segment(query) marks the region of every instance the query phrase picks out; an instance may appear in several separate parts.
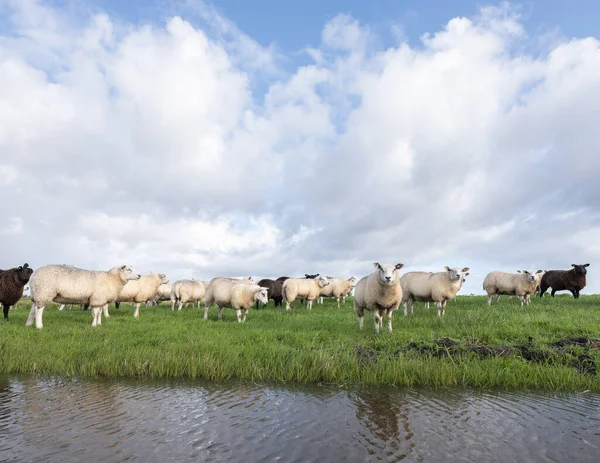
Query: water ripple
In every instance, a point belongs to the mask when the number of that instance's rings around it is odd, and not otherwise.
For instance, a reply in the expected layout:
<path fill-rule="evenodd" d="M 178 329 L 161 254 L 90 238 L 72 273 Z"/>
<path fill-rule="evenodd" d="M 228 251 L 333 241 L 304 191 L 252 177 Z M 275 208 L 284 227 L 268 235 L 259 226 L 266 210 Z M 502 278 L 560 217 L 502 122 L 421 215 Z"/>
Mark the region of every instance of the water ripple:
<path fill-rule="evenodd" d="M 534 461 L 538 462 L 577 461 L 595 461 L 600 453 L 600 396 L 592 394 L 540 394 L 461 392 L 434 392 L 377 388 L 349 389 L 260 387 L 253 385 L 232 383 L 65 380 L 60 378 L 0 377 L 0 461 L 68 462 L 185 461 L 278 461 L 290 462 L 355 461 Z"/>

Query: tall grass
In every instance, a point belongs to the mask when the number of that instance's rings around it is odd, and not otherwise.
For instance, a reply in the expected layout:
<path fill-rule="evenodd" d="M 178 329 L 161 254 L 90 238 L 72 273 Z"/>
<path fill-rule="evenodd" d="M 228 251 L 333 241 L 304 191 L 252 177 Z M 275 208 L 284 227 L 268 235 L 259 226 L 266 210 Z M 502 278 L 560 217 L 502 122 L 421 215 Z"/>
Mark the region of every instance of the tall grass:
<path fill-rule="evenodd" d="M 270 306 L 249 312 L 247 323 L 238 324 L 234 310 L 224 309 L 223 321 L 217 321 L 216 310 L 211 310 L 208 320 L 203 320 L 203 309 L 188 308 L 172 313 L 169 306 L 142 307 L 139 319 L 134 319 L 132 307 L 124 303 L 118 311 L 111 305 L 109 319 L 103 319 L 101 327 L 91 328 L 91 311 L 71 310 L 57 311 L 54 306 L 45 309 L 43 330 L 24 326 L 31 304 L 23 300 L 10 314 L 10 322 L 0 322 L 0 373 L 35 373 L 69 376 L 142 377 L 201 377 L 212 380 L 238 379 L 257 382 L 284 382 L 350 384 L 391 384 L 405 386 L 503 388 L 600 391 L 600 375 L 595 368 L 600 359 L 598 349 L 591 347 L 556 348 L 551 343 L 571 337 L 600 338 L 600 296 L 582 296 L 577 300 L 565 295 L 534 300 L 530 307 L 521 308 L 517 300 L 504 297 L 489 309 L 485 297 L 459 297 L 457 302 L 448 304 L 445 317 L 439 319 L 435 307 L 427 310 L 417 303 L 414 314 L 404 318 L 401 307 L 394 315 L 394 332 L 375 335 L 371 315 L 365 315 L 365 329 L 361 332 L 350 300 L 339 310 L 331 300 L 310 310 L 296 302 L 291 313 Z M 434 342 L 440 338 L 450 338 L 461 345 L 508 346 L 528 345 L 533 349 L 553 354 L 532 360 L 519 355 L 482 357 L 468 351 L 448 355 Z M 584 361 L 586 369 L 577 368 Z"/>

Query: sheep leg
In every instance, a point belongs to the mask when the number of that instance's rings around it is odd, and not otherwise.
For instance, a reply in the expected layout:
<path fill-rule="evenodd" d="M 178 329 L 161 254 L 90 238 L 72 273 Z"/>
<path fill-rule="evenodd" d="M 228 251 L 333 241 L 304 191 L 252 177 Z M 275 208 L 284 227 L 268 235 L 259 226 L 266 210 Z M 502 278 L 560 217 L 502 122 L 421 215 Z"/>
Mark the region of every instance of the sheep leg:
<path fill-rule="evenodd" d="M 375 325 L 375 334 L 378 335 L 379 333 L 381 322 L 381 317 L 378 311 L 376 309 L 374 312 L 373 310 L 373 314 Z"/>
<path fill-rule="evenodd" d="M 209 305 L 208 303 L 205 303 L 204 318 L 206 320 L 208 319 L 208 315 Z"/>
<path fill-rule="evenodd" d="M 139 315 L 140 303 L 135 303 L 135 310 L 133 315 L 135 318 L 139 317 Z"/>
<path fill-rule="evenodd" d="M 221 306 L 217 306 L 218 312 L 218 320 L 222 320 L 222 308 Z"/>
<path fill-rule="evenodd" d="M 242 322 L 241 317 L 241 309 L 236 309 L 236 313 L 239 324 L 240 323 Z"/>
<path fill-rule="evenodd" d="M 286 300 L 285 303 L 286 301 L 286 311 L 288 312 L 292 311 L 291 310 L 290 302 Z"/>
<path fill-rule="evenodd" d="M 115 302 L 115 308 L 118 309 L 120 308 L 120 302 Z M 85 308 L 84 310 L 86 310 Z"/>
<path fill-rule="evenodd" d="M 312 310 L 313 300 L 308 300 L 307 298 L 307 307 L 310 312 L 311 308 Z"/>
<path fill-rule="evenodd" d="M 248 309 L 245 309 L 243 317 L 242 322 L 245 322 L 247 317 L 248 311 Z"/>
<path fill-rule="evenodd" d="M 552 289 L 551 294 L 552 297 L 554 297 L 556 292 L 556 290 L 554 289 Z"/>
<path fill-rule="evenodd" d="M 409 301 L 409 309 L 411 314 L 415 313 L 414 312 L 414 299 L 411 298 Z M 428 304 L 430 303 L 427 303 L 427 308 L 429 308 Z"/>
<path fill-rule="evenodd" d="M 442 304 L 441 302 L 438 302 L 436 303 L 437 307 L 437 312 L 438 316 L 441 316 Z"/>
<path fill-rule="evenodd" d="M 43 327 L 43 323 L 42 321 L 44 306 L 40 306 L 42 307 L 36 307 L 35 315 L 36 327 L 38 329 L 42 329 Z"/>
<path fill-rule="evenodd" d="M 26 321 L 26 325 L 24 326 L 31 326 L 33 323 L 35 319 L 36 309 L 36 304 L 34 301 L 32 304 L 28 318 Z"/>
<path fill-rule="evenodd" d="M 65 307 L 65 304 L 60 304 L 58 308 L 58 311 L 62 311 Z"/>
<path fill-rule="evenodd" d="M 494 296 L 492 295 L 488 295 L 488 306 L 491 306 L 492 300 Z"/>
<path fill-rule="evenodd" d="M 171 301 L 171 309 L 174 313 L 175 301 L 173 298 Z"/>
<path fill-rule="evenodd" d="M 103 313 L 105 318 L 109 318 L 110 316 L 108 310 L 108 304 L 105 304 L 102 308 Z"/>
<path fill-rule="evenodd" d="M 572 290 L 569 290 L 572 294 L 575 299 L 577 298 L 577 293 L 575 289 L 570 289 Z"/>
<path fill-rule="evenodd" d="M 8 314 L 10 306 L 6 305 L 7 304 L 2 304 L 3 308 L 4 318 L 5 321 L 8 321 Z"/>
<path fill-rule="evenodd" d="M 179 299 L 178 307 L 178 311 L 181 311 L 183 306 L 183 302 L 180 300 Z"/>
<path fill-rule="evenodd" d="M 387 311 L 388 330 L 389 333 L 392 333 L 392 311 Z"/>
<path fill-rule="evenodd" d="M 94 307 L 92 310 L 92 315 L 93 319 L 92 323 L 92 327 L 97 327 L 95 326 L 99 325 L 99 320 L 98 320 L 101 315 L 101 308 L 99 307 Z"/>
<path fill-rule="evenodd" d="M 445 315 L 445 311 L 447 302 L 447 300 L 443 300 L 445 301 L 442 301 L 442 315 Z"/>
<path fill-rule="evenodd" d="M 357 305 L 356 300 L 354 302 L 354 311 L 359 318 L 359 327 L 361 331 L 363 329 L 364 317 L 364 310 Z"/>

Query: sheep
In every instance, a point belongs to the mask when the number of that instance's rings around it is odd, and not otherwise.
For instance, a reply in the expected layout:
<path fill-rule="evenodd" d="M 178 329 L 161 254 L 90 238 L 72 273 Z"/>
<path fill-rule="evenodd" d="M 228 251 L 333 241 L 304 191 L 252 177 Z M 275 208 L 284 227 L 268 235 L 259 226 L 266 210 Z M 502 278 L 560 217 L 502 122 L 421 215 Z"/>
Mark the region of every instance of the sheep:
<path fill-rule="evenodd" d="M 412 314 L 414 301 L 431 302 L 436 302 L 438 310 L 438 316 L 445 315 L 445 310 L 447 301 L 455 297 L 463 282 L 464 277 L 469 268 L 451 268 L 446 265 L 444 272 L 409 272 L 403 275 L 400 280 L 403 293 L 404 311 L 405 317 L 409 309 Z"/>
<path fill-rule="evenodd" d="M 205 304 L 204 320 L 208 320 L 208 309 L 214 304 L 224 306 L 230 302 L 230 298 L 229 289 L 235 284 L 255 285 L 255 283 L 251 277 L 244 279 L 239 279 L 224 277 L 215 277 L 210 280 L 207 286 L 203 300 Z M 219 320 L 220 318 L 220 308 L 219 310 Z"/>
<path fill-rule="evenodd" d="M 102 308 L 107 308 L 108 304 L 116 300 L 119 294 L 128 281 L 140 279 L 140 275 L 131 267 L 126 265 L 114 267 L 107 271 L 91 271 L 63 265 L 46 265 L 33 272 L 30 281 L 30 286 L 32 305 L 30 313 L 25 326 L 32 325 L 35 318 L 36 328 L 43 329 L 43 311 L 46 305 L 53 302 L 68 304 L 88 304 L 92 309 L 92 328 L 101 324 Z"/>
<path fill-rule="evenodd" d="M 206 290 L 203 281 L 189 280 L 180 280 L 175 282 L 172 286 L 171 295 L 170 293 L 171 307 L 172 311 L 174 311 L 175 303 L 178 302 L 178 311 L 181 311 L 183 305 L 189 302 L 198 303 L 198 307 L 205 294 Z"/>
<path fill-rule="evenodd" d="M 262 287 L 267 288 L 269 297 L 269 299 L 273 299 L 275 307 L 279 307 L 282 305 L 283 297 L 282 293 L 283 281 L 279 279 L 275 280 L 267 279 L 261 279 L 257 284 Z M 256 309 L 258 309 L 258 300 L 256 303 Z M 283 278 L 288 279 L 288 276 Z"/>
<path fill-rule="evenodd" d="M 214 303 L 217 305 L 218 313 L 218 320 L 222 320 L 222 308 L 227 307 L 235 309 L 237 314 L 238 322 L 245 322 L 249 308 L 257 301 L 267 305 L 268 301 L 268 290 L 247 280 L 238 280 L 222 278 L 212 282 L 210 299 L 205 299 L 206 306 L 205 309 L 205 320 L 207 317 L 208 307 Z M 242 309 L 244 312 L 243 319 L 241 313 Z"/>
<path fill-rule="evenodd" d="M 373 266 L 377 269 L 373 273 L 360 279 L 355 287 L 354 310 L 359 319 L 359 328 L 363 330 L 364 314 L 365 310 L 371 311 L 373 315 L 375 324 L 375 333 L 378 334 L 382 325 L 384 314 L 387 318 L 388 322 L 388 331 L 392 333 L 392 315 L 394 311 L 398 309 L 402 299 L 402 289 L 398 272 L 404 265 L 400 263 L 395 265 L 385 264 L 380 264 L 376 262 Z"/>
<path fill-rule="evenodd" d="M 327 286 L 329 282 L 326 277 L 319 276 L 313 279 L 309 278 L 301 279 L 291 278 L 284 281 L 282 289 L 283 298 L 286 303 L 286 311 L 290 312 L 291 308 L 290 304 L 295 301 L 298 297 L 307 299 L 307 306 L 310 311 L 312 308 L 313 302 L 319 295 L 322 289 Z"/>
<path fill-rule="evenodd" d="M 330 284 L 321 289 L 319 300 L 320 303 L 323 304 L 323 297 L 331 297 L 335 298 L 337 302 L 338 308 L 340 308 L 340 300 L 345 294 L 349 294 L 355 286 L 358 280 L 355 276 L 347 279 L 340 279 L 327 277 Z"/>
<path fill-rule="evenodd" d="M 170 301 L 172 287 L 173 285 L 168 283 L 166 284 L 162 284 L 157 288 L 157 292 L 151 300 L 157 304 L 160 304 L 161 302 Z"/>
<path fill-rule="evenodd" d="M 526 270 L 520 271 L 516 273 L 510 273 L 495 271 L 488 273 L 483 282 L 483 289 L 487 292 L 488 298 L 488 305 L 490 305 L 494 296 L 496 296 L 496 303 L 500 295 L 516 295 L 521 301 L 521 306 L 530 304 L 530 296 L 535 290 L 538 284 L 537 275 L 541 274 L 543 270 L 538 270 L 535 274 Z"/>
<path fill-rule="evenodd" d="M 554 296 L 557 291 L 567 290 L 570 291 L 575 299 L 579 298 L 580 292 L 586 285 L 586 279 L 587 267 L 591 264 L 587 263 L 582 265 L 572 264 L 573 269 L 567 270 L 550 270 L 545 273 L 540 282 L 540 297 L 542 297 L 548 288 L 552 288 L 551 296 Z"/>
<path fill-rule="evenodd" d="M 126 302 L 132 302 L 135 306 L 135 310 L 133 316 L 138 319 L 139 315 L 139 311 L 141 304 L 153 298 L 161 284 L 167 284 L 169 281 L 165 274 L 150 273 L 149 275 L 144 276 L 134 281 L 130 281 L 123 287 L 116 300 L 117 303 Z M 108 317 L 108 305 L 104 309 L 104 313 L 105 317 Z"/>
<path fill-rule="evenodd" d="M 33 269 L 29 267 L 28 263 L 23 264 L 25 265 L 5 270 L 0 270 L 0 304 L 3 306 L 4 320 L 8 322 L 8 317 L 9 309 L 20 300 L 23 295 L 25 286 L 28 283 L 33 272 Z"/>

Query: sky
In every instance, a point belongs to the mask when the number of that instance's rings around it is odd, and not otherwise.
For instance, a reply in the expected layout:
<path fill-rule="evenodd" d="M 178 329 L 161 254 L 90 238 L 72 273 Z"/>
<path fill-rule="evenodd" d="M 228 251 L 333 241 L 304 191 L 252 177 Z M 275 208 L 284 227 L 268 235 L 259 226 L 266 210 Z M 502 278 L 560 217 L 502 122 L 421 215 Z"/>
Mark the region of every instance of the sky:
<path fill-rule="evenodd" d="M 364 276 L 373 271 L 373 262 L 405 264 L 402 271 L 442 271 L 445 266 L 471 268 L 460 294 L 481 294 L 484 276 L 491 271 L 568 269 L 573 264 L 589 263 L 587 294 L 600 292 L 600 189 L 600 132 L 597 127 L 600 90 L 599 6 L 590 1 L 479 2 L 413 1 L 223 1 L 0 0 L 0 212 L 0 269 L 22 265 L 68 264 L 99 270 L 127 263 L 143 274 L 163 271 L 170 280 L 227 276 L 279 277 L 318 273 L 335 277 Z"/>

